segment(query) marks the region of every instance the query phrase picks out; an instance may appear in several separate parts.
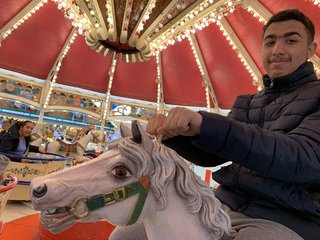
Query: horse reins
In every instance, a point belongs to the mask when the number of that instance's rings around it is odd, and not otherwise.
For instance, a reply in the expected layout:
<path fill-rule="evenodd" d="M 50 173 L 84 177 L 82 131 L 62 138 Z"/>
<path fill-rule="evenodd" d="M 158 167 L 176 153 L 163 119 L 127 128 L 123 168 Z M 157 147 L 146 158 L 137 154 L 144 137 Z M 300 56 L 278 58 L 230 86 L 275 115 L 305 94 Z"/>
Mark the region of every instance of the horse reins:
<path fill-rule="evenodd" d="M 69 212 L 77 218 L 83 218 L 89 215 L 91 212 L 109 205 L 125 200 L 134 195 L 139 194 L 137 203 L 129 220 L 127 225 L 131 225 L 135 223 L 138 219 L 142 211 L 150 186 L 150 181 L 148 177 L 142 177 L 136 182 L 131 183 L 131 184 L 120 187 L 110 192 L 103 194 L 96 195 L 91 197 L 80 197 L 74 201 Z M 84 203 L 87 208 L 85 212 L 77 212 L 77 207 L 79 203 Z"/>

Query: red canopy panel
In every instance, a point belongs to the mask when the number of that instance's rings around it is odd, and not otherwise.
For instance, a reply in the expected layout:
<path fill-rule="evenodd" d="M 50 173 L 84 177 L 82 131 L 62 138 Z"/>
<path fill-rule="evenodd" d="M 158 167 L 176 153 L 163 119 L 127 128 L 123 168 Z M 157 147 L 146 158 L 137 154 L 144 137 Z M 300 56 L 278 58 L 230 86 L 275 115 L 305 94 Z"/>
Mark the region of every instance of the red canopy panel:
<path fill-rule="evenodd" d="M 156 60 L 154 56 L 152 59 L 146 62 L 138 63 L 124 63 L 121 59 L 117 61 L 112 88 L 111 94 L 115 96 L 119 96 L 141 100 L 157 102 L 157 86 L 156 82 L 157 76 L 157 71 Z"/>
<path fill-rule="evenodd" d="M 34 77 L 42 79 L 46 79 L 70 32 L 72 27 L 70 21 L 64 18 L 63 13 L 57 9 L 55 4 L 50 1 L 46 4 L 35 13 L 19 27 L 15 30 L 2 42 L 2 46 L 0 48 L 0 67 L 6 69 L 25 74 Z"/>
<path fill-rule="evenodd" d="M 198 66 L 188 40 L 186 39 L 181 42 L 177 42 L 174 46 L 169 47 L 161 53 L 163 79 L 164 102 L 169 103 L 174 103 L 179 105 L 202 106 L 206 106 L 206 98 L 205 91 L 202 85 L 202 77 Z"/>
<path fill-rule="evenodd" d="M 13 16 L 20 12 L 27 4 L 31 2 L 31 0 L 23 0 L 13 1 L 4 0 L 0 1 L 0 28 L 1 28 L 11 20 Z"/>
<path fill-rule="evenodd" d="M 106 58 L 101 54 L 98 54 L 87 46 L 83 37 L 78 35 L 75 40 L 72 44 L 68 53 L 65 57 L 62 62 L 61 68 L 58 75 L 57 82 L 58 83 L 93 91 L 100 93 L 106 93 L 108 88 L 109 79 L 109 75 L 108 73 L 110 65 L 111 65 L 112 57 Z"/>
<path fill-rule="evenodd" d="M 211 24 L 210 26 L 197 33 L 197 38 L 206 64 L 213 88 L 217 97 L 220 108 L 230 108 L 238 95 L 252 93 L 257 91 L 257 87 L 253 86 L 252 82 L 252 78 L 249 73 L 244 67 L 236 53 L 229 44 L 227 40 L 220 32 L 217 25 Z"/>
<path fill-rule="evenodd" d="M 228 22 L 246 50 L 262 74 L 266 73 L 262 64 L 261 58 L 262 42 L 262 30 L 263 24 L 256 19 L 251 13 L 246 10 L 242 8 L 237 8 L 236 13 L 234 14 L 230 14 L 226 17 Z"/>

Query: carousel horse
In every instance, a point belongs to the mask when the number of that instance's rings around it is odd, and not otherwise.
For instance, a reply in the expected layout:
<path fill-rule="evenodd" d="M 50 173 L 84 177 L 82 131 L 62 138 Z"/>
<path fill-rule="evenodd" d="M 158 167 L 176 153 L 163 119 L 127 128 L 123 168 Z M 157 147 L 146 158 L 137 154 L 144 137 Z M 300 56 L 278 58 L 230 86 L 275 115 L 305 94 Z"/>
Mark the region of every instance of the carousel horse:
<path fill-rule="evenodd" d="M 36 124 L 31 134 L 31 140 L 30 144 L 38 147 L 43 143 L 48 144 L 49 142 L 47 139 L 47 138 L 51 133 L 48 127 L 48 124 Z"/>
<path fill-rule="evenodd" d="M 50 142 L 47 146 L 47 152 L 52 153 L 58 153 L 63 154 L 67 156 L 83 156 L 85 152 L 85 149 L 89 142 L 91 142 L 98 143 L 102 141 L 102 135 L 100 131 L 98 130 L 93 130 L 95 126 L 89 125 L 89 128 L 83 129 L 78 134 L 75 139 L 77 139 L 73 142 L 66 142 L 60 139 Z M 83 132 L 87 131 L 87 133 L 86 134 Z"/>
<path fill-rule="evenodd" d="M 83 164 L 44 176 L 33 179 L 30 188 L 31 197 L 34 209 L 41 211 L 40 220 L 44 227 L 55 233 L 62 232 L 78 221 L 83 222 L 93 222 L 105 219 L 114 225 L 131 228 L 137 225 L 144 225 L 148 239 L 157 240 L 168 239 L 172 240 L 189 239 L 198 239 L 205 240 L 220 239 L 230 234 L 231 224 L 228 216 L 221 207 L 221 203 L 215 196 L 211 187 L 193 172 L 189 169 L 183 158 L 179 156 L 176 152 L 151 138 L 144 130 L 138 122 L 134 121 L 132 125 L 133 137 L 127 137 L 122 139 L 117 146 L 104 153 L 97 158 Z M 130 237 L 125 239 L 140 239 L 137 231 L 130 232 Z M 122 129 L 124 133 L 129 131 Z"/>

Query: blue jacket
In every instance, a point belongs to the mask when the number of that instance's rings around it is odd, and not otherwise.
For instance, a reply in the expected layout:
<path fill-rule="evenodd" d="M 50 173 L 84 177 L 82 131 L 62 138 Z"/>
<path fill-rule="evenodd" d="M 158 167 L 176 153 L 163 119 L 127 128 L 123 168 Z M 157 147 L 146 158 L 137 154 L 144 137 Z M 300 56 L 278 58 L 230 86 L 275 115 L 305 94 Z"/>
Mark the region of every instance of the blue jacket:
<path fill-rule="evenodd" d="M 312 63 L 306 62 L 300 68 L 290 75 L 276 79 L 273 84 L 267 75 L 263 77 L 265 89 L 257 94 L 239 96 L 227 118 L 216 114 L 201 112 L 203 119 L 200 136 L 190 137 L 177 137 L 167 140 L 165 144 L 174 149 L 182 156 L 194 163 L 203 166 L 215 166 L 230 161 L 231 165 L 224 167 L 212 174 L 214 180 L 221 184 L 215 193 L 222 202 L 230 206 L 232 210 L 241 212 L 251 217 L 267 219 L 278 222 L 290 228 L 307 240 L 320 240 L 320 84 L 314 71 Z"/>

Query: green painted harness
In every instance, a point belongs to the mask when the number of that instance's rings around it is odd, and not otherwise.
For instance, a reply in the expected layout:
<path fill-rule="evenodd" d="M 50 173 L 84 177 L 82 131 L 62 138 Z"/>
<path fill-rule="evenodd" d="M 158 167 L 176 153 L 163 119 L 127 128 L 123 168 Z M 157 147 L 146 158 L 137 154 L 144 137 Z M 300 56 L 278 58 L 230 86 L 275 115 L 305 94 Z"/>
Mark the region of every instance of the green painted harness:
<path fill-rule="evenodd" d="M 148 177 L 142 177 L 136 182 L 131 183 L 131 184 L 120 187 L 110 192 L 103 194 L 96 195 L 91 197 L 80 197 L 75 200 L 69 211 L 73 215 L 78 218 L 83 218 L 89 215 L 91 212 L 109 205 L 110 205 L 124 200 L 139 193 L 138 200 L 129 220 L 127 225 L 131 225 L 135 223 L 138 219 L 142 211 L 148 192 L 150 188 L 150 182 Z M 77 212 L 77 207 L 79 203 L 84 203 L 86 207 L 86 212 Z"/>

